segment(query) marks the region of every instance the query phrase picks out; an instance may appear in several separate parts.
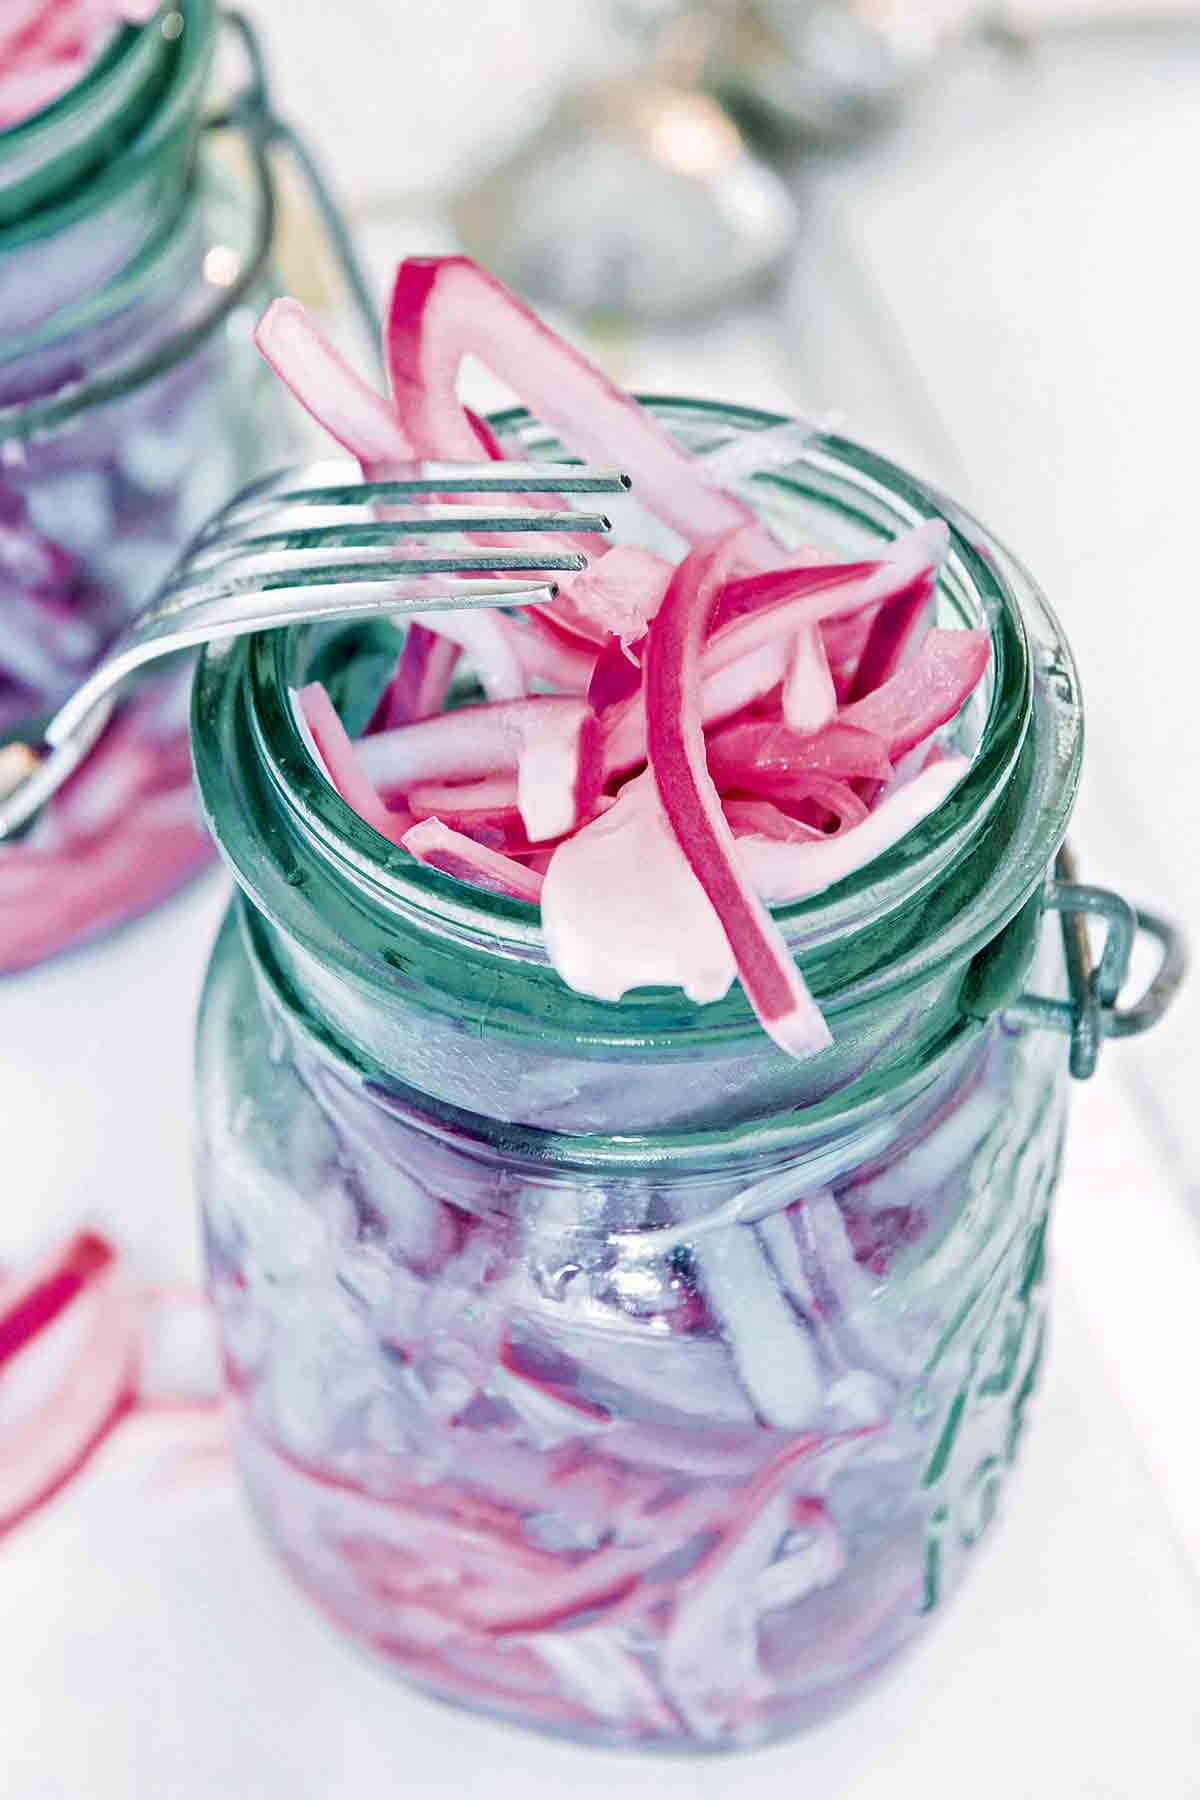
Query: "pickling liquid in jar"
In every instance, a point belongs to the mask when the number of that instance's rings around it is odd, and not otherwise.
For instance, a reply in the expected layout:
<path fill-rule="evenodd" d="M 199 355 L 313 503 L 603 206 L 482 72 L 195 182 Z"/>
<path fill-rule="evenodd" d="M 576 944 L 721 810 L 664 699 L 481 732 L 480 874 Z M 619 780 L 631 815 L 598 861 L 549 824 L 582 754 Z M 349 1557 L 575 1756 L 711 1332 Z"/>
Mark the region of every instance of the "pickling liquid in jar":
<path fill-rule="evenodd" d="M 858 447 L 829 439 L 786 473 L 742 485 L 783 543 L 829 543 L 853 554 L 938 511 L 953 531 L 937 597 L 942 621 L 991 630 L 992 671 L 953 729 L 972 766 L 951 801 L 858 876 L 776 914 L 833 1032 L 832 1048 L 796 1064 L 761 1034 L 739 989 L 703 1008 L 668 990 L 638 990 L 613 1006 L 567 990 L 548 965 L 535 914 L 387 852 L 314 769 L 287 696 L 307 679 L 325 680 L 352 729 L 364 721 L 396 645 L 385 627 L 298 631 L 206 652 L 195 703 L 197 769 L 208 816 L 244 892 L 215 950 L 200 1026 L 198 1172 L 213 1295 L 223 1332 L 243 1479 L 267 1538 L 320 1609 L 429 1694 L 584 1741 L 720 1750 L 769 1740 L 840 1707 L 936 1618 L 985 1535 L 1020 1445 L 1044 1345 L 1046 1228 L 1064 1126 L 1067 1074 L 1063 1040 L 1013 1023 L 1004 1010 L 1027 980 L 1044 993 L 1061 986 L 1061 951 L 1038 911 L 1077 784 L 1081 722 L 1069 650 L 1030 581 L 979 527 Z M 734 408 L 656 401 L 665 423 L 698 454 L 776 421 Z M 540 460 L 555 450 L 524 415 L 499 424 Z"/>
<path fill-rule="evenodd" d="M 201 107 L 212 58 L 216 19 L 212 0 L 193 0 L 142 25 L 117 27 L 75 85 L 43 109 L 0 132 L 0 741 L 30 741 L 129 618 L 149 599 L 199 525 L 255 473 L 284 459 L 285 427 L 248 337 L 266 286 L 229 307 L 224 296 L 261 252 L 256 200 L 199 148 Z M 0 972 L 23 967 L 146 910 L 198 869 L 211 853 L 193 801 L 187 731 L 191 662 L 182 661 L 142 682 L 119 710 L 94 752 L 22 840 L 0 845 Z"/>

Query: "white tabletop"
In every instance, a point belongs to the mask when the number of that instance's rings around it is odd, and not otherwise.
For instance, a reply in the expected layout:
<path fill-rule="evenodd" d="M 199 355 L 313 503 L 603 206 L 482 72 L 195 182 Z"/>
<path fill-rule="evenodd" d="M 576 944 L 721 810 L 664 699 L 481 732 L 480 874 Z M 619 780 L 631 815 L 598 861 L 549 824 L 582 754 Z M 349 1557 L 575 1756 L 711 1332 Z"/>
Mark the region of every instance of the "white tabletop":
<path fill-rule="evenodd" d="M 1200 1244 L 1192 1212 L 1197 1003 L 1154 1045 L 1112 1048 L 1095 1083 L 1080 1091 L 1057 1225 L 1057 1316 L 1046 1384 L 1005 1513 L 962 1596 L 917 1651 L 849 1715 L 796 1744 L 735 1759 L 687 1762 L 568 1750 L 433 1707 L 383 1678 L 327 1633 L 260 1551 L 227 1476 L 181 1485 L 170 1452 L 174 1425 L 146 1421 L 122 1430 L 71 1493 L 0 1547 L 0 1792 L 17 1800 L 322 1800 L 386 1794 L 594 1795 L 783 1797 L 807 1782 L 838 1796 L 1195 1800 L 1200 1791 L 1200 1460 L 1193 1388 L 1199 1349 Z M 1200 753 L 1175 722 L 1187 704 L 1189 482 L 1198 382 L 1191 347 L 1196 239 L 1181 227 L 1194 162 L 1200 67 L 1161 38 L 1018 71 L 977 58 L 926 100 L 897 138 L 804 173 L 811 233 L 786 294 L 716 328 L 627 345 L 622 378 L 809 410 L 838 407 L 848 426 L 946 481 L 1019 546 L 1050 588 L 1083 657 L 1093 723 L 1089 785 L 1077 834 L 1089 871 L 1156 895 L 1200 921 L 1200 833 L 1193 799 Z M 135 929 L 0 988 L 0 1088 L 6 1175 L 0 1261 L 9 1263 L 85 1217 L 114 1231 L 148 1279 L 196 1271 L 187 1159 L 191 1011 L 225 891 L 215 875 Z M 267 15 L 296 29 L 275 34 L 277 79 L 311 100 L 317 0 L 273 0 Z M 375 261 L 437 244 L 423 225 L 393 220 L 372 236 Z M 365 192 L 364 129 L 356 124 L 346 177 Z M 502 9 L 479 7 L 480 31 Z"/>

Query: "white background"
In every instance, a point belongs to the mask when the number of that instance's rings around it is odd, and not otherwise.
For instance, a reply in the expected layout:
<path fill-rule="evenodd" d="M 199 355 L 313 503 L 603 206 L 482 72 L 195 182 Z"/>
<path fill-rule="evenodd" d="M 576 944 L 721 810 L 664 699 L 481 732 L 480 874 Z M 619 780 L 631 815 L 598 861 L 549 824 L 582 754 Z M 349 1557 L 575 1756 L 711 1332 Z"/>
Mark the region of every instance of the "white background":
<path fill-rule="evenodd" d="M 1197 993 L 1154 1041 L 1113 1048 L 1079 1103 L 1058 1225 L 1057 1326 L 1045 1391 L 1008 1509 L 961 1600 L 920 1649 L 853 1713 L 800 1743 L 740 1759 L 685 1763 L 570 1751 L 434 1708 L 384 1680 L 328 1635 L 260 1553 L 227 1478 L 172 1487 L 167 1426 L 129 1427 L 63 1502 L 0 1547 L 0 1792 L 17 1800 L 172 1800 L 460 1795 L 790 1795 L 807 1786 L 840 1796 L 1194 1800 L 1200 1793 L 1200 1470 L 1196 1082 Z M 1091 731 L 1088 779 L 1075 837 L 1085 870 L 1200 923 L 1200 825 L 1197 821 L 1195 435 L 1200 399 L 1195 319 L 1200 257 L 1193 220 L 1200 118 L 1200 37 L 1163 33 L 1065 43 L 1024 65 L 973 52 L 924 93 L 901 129 L 852 155 L 808 159 L 795 174 L 805 224 L 793 275 L 780 295 L 714 327 L 620 345 L 620 375 L 633 382 L 840 415 L 845 427 L 945 481 L 1017 547 L 1061 610 L 1083 665 Z M 134 931 L 0 988 L 1 1260 L 12 1261 L 85 1216 L 116 1231 L 148 1278 L 195 1268 L 187 1153 L 190 1014 L 223 893 L 215 876 Z M 475 0 L 470 9 L 359 0 L 333 11 L 321 0 L 262 0 L 278 89 L 325 144 L 366 222 L 375 265 L 446 241 L 412 196 L 457 173 L 532 116 L 552 72 L 587 57 L 589 8 L 572 0 Z"/>

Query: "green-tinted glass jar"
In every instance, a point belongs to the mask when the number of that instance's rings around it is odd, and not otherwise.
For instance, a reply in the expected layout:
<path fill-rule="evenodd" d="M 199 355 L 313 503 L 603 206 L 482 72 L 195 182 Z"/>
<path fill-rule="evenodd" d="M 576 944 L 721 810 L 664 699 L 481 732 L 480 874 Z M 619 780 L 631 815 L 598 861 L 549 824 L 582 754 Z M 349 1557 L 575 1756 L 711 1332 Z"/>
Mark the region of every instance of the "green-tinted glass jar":
<path fill-rule="evenodd" d="M 943 808 L 858 877 L 776 914 L 833 1029 L 833 1047 L 807 1064 L 791 1063 L 758 1029 L 739 987 L 710 1007 L 655 989 L 607 1005 L 566 989 L 547 963 L 537 913 L 423 868 L 373 834 L 318 773 L 297 730 L 288 689 L 319 675 L 359 729 L 396 647 L 390 627 L 294 630 L 209 650 L 192 711 L 198 780 L 213 831 L 243 890 L 213 956 L 198 1042 L 199 1174 L 211 1276 L 234 1391 L 242 1473 L 268 1536 L 317 1603 L 429 1692 L 583 1739 L 713 1748 L 758 1742 L 839 1706 L 940 1608 L 985 1529 L 1016 1451 L 1043 1343 L 1045 1233 L 1067 1106 L 1066 1040 L 1024 1024 L 1008 1010 L 1028 980 L 1047 996 L 1063 989 L 1062 950 L 1039 916 L 1079 777 L 1081 722 L 1076 675 L 1060 630 L 1025 572 L 973 521 L 860 447 L 826 438 L 792 468 L 746 479 L 741 490 L 785 541 L 861 550 L 934 513 L 949 520 L 953 542 L 937 595 L 943 620 L 991 630 L 991 673 L 953 729 L 972 767 Z M 669 428 L 699 454 L 778 421 L 711 404 L 651 401 Z M 558 451 L 523 414 L 497 424 L 539 459 Z"/>
<path fill-rule="evenodd" d="M 84 79 L 43 112 L 0 134 L 0 739 L 36 739 L 38 723 L 70 692 L 123 623 L 151 596 L 184 545 L 215 508 L 256 473 L 282 459 L 287 439 L 283 413 L 249 339 L 254 317 L 267 299 L 273 201 L 261 157 L 256 181 L 233 182 L 207 147 L 202 111 L 214 55 L 217 17 L 213 0 L 183 0 L 142 27 L 121 29 Z M 209 854 L 191 792 L 186 723 L 189 665 L 146 682 L 112 724 L 95 753 L 22 842 L 0 846 L 0 971 L 19 968 L 145 909 L 200 865 Z"/>

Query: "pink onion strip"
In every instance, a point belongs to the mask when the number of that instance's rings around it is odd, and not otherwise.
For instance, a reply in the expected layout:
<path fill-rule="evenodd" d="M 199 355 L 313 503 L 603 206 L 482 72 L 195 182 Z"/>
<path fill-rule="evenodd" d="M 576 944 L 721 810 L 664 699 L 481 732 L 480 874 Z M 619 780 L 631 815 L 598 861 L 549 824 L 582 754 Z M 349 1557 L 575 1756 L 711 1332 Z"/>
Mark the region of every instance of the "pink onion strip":
<path fill-rule="evenodd" d="M 92 1231 L 81 1231 L 39 1264 L 27 1276 L 6 1284 L 0 1292 L 0 1367 L 19 1352 L 25 1344 L 55 1320 L 85 1287 L 111 1267 L 115 1253 L 109 1242 Z"/>
<path fill-rule="evenodd" d="M 594 666 L 588 689 L 588 700 L 599 717 L 613 707 L 633 698 L 640 690 L 642 674 L 639 656 L 617 636 L 610 634 Z"/>
<path fill-rule="evenodd" d="M 738 839 L 737 854 L 740 867 L 761 898 L 771 905 L 781 905 L 820 892 L 858 870 L 890 848 L 946 800 L 967 770 L 968 758 L 949 755 L 920 773 L 905 785 L 885 794 L 862 821 L 847 831 L 809 843 L 788 843 L 756 834 Z"/>
<path fill-rule="evenodd" d="M 399 843 L 408 824 L 405 818 L 390 811 L 364 770 L 337 711 L 321 683 L 315 681 L 297 692 L 296 703 L 315 745 L 323 771 L 343 800 L 380 834 L 395 843 Z"/>
<path fill-rule="evenodd" d="M 915 647 L 922 629 L 929 621 L 935 585 L 931 576 L 923 575 L 916 578 L 909 588 L 881 607 L 876 615 L 862 650 L 858 665 L 847 695 L 848 701 L 855 701 L 876 689 L 892 675 Z"/>
<path fill-rule="evenodd" d="M 369 387 L 325 338 L 298 301 L 285 297 L 272 301 L 253 334 L 257 348 L 307 412 L 362 464 L 368 479 L 377 478 L 389 467 L 414 460 L 410 443 L 389 403 Z"/>
<path fill-rule="evenodd" d="M 707 752 L 710 771 L 719 786 L 758 786 L 761 780 L 786 779 L 811 771 L 848 779 L 886 780 L 893 772 L 885 744 L 877 735 L 839 720 L 815 734 L 797 734 L 785 725 L 771 721 L 738 723 L 718 731 L 709 738 Z"/>
<path fill-rule="evenodd" d="M 989 657 L 989 636 L 985 630 L 937 629 L 929 630 L 913 660 L 900 668 L 883 686 L 841 710 L 840 722 L 873 732 L 885 742 L 891 760 L 895 761 L 956 715 L 981 678 Z"/>
<path fill-rule="evenodd" d="M 460 646 L 430 630 L 418 620 L 413 620 L 408 626 L 394 673 L 382 693 L 367 728 L 368 733 L 398 727 L 433 715 L 441 711 L 460 652 Z"/>
<path fill-rule="evenodd" d="M 547 326 L 494 277 L 466 257 L 408 258 L 397 271 L 385 337 L 389 375 L 401 425 L 413 441 L 437 443 L 441 455 L 469 461 L 478 454 L 478 442 L 458 400 L 457 385 L 463 357 L 473 355 L 520 394 L 532 411 L 584 459 L 602 467 L 617 454 L 643 503 L 687 539 L 708 537 L 756 521 L 750 510 L 728 493 L 705 482 L 698 463 L 633 399 Z"/>
<path fill-rule="evenodd" d="M 597 723 L 586 701 L 570 696 L 544 696 L 533 699 L 461 709 L 398 730 L 362 739 L 357 747 L 366 773 L 384 790 L 399 792 L 424 781 L 457 781 L 517 770 L 518 807 L 530 839 L 536 843 L 561 836 L 590 813 L 604 773 Z"/>
<path fill-rule="evenodd" d="M 554 849 L 542 893 L 542 925 L 551 962 L 568 987 L 604 1000 L 617 1001 L 630 989 L 651 985 L 678 986 L 698 1005 L 722 997 L 737 972 L 726 934 L 669 825 L 652 778 L 645 774 L 622 786 L 614 805 Z"/>
<path fill-rule="evenodd" d="M 756 784 L 773 803 L 790 813 L 807 806 L 832 815 L 839 830 L 855 827 L 868 816 L 868 807 L 847 783 L 817 771 L 800 771 L 793 777 L 782 777 Z"/>
<path fill-rule="evenodd" d="M 437 819 L 428 819 L 409 828 L 402 840 L 404 847 L 422 863 L 489 891 L 535 905 L 541 903 L 542 877 L 510 858 L 450 828 Z"/>
<path fill-rule="evenodd" d="M 770 801 L 737 796 L 723 799 L 723 810 L 735 837 L 760 836 L 798 843 L 821 841 L 825 835 L 820 829 L 790 816 Z"/>
<path fill-rule="evenodd" d="M 736 533 L 692 553 L 680 564 L 648 636 L 645 669 L 648 757 L 663 808 L 691 869 L 709 897 L 727 935 L 747 997 L 767 1032 L 790 1056 L 808 1056 L 828 1046 L 832 1038 L 778 930 L 738 867 L 736 844 L 707 768 L 700 701 L 701 651 L 713 604 L 739 547 Z"/>
<path fill-rule="evenodd" d="M 90 1268 L 86 1283 L 93 1312 L 90 1326 L 65 1378 L 30 1414 L 0 1433 L 0 1536 L 12 1529 L 54 1497 L 85 1464 L 136 1402 L 139 1310 L 135 1298 L 122 1288 L 117 1271 L 109 1265 L 99 1272 L 98 1239 L 82 1253 Z M 79 1237 L 67 1245 L 64 1262 L 66 1284 L 77 1283 L 71 1298 L 76 1300 L 84 1288 L 77 1265 L 82 1251 Z"/>
<path fill-rule="evenodd" d="M 822 640 L 817 629 L 809 625 L 796 634 L 783 683 L 782 710 L 788 725 L 798 732 L 814 732 L 833 719 L 837 711 L 837 694 Z"/>

